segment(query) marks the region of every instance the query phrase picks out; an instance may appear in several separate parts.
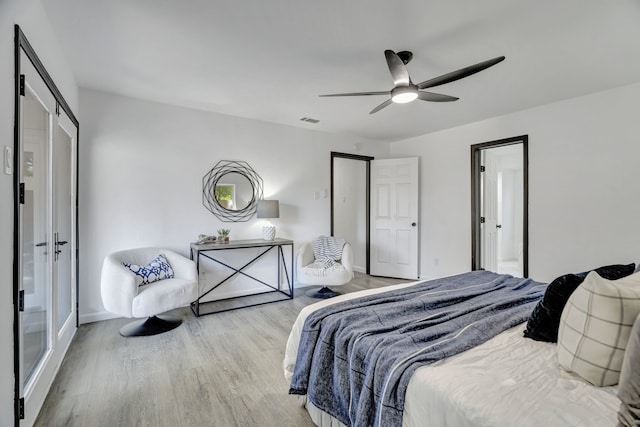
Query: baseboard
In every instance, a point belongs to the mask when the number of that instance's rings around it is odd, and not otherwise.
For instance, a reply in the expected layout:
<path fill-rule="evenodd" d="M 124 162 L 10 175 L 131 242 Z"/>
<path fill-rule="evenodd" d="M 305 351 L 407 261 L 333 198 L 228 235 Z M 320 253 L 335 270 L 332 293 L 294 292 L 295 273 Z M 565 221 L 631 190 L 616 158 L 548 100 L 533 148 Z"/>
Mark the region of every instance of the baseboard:
<path fill-rule="evenodd" d="M 366 268 L 355 266 L 353 268 L 355 272 L 362 273 L 362 274 L 366 274 Z"/>
<path fill-rule="evenodd" d="M 94 322 L 107 320 L 122 317 L 106 311 L 101 312 L 84 314 L 80 315 L 79 318 L 80 324 L 92 323 Z"/>

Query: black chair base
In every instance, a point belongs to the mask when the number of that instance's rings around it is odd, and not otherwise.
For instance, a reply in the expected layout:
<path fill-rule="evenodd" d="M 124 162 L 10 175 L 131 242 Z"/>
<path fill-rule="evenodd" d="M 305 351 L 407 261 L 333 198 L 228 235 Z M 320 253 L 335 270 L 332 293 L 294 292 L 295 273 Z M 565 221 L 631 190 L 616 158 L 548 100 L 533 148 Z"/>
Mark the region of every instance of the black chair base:
<path fill-rule="evenodd" d="M 315 298 L 320 299 L 326 299 L 341 295 L 341 293 L 332 290 L 325 286 L 318 290 L 314 290 L 310 291 L 305 295 Z"/>
<path fill-rule="evenodd" d="M 160 317 L 156 316 L 152 316 L 145 319 L 137 320 L 126 325 L 120 329 L 120 333 L 123 337 L 144 336 L 150 336 L 160 334 L 175 329 L 182 323 L 182 319 L 166 316 Z"/>

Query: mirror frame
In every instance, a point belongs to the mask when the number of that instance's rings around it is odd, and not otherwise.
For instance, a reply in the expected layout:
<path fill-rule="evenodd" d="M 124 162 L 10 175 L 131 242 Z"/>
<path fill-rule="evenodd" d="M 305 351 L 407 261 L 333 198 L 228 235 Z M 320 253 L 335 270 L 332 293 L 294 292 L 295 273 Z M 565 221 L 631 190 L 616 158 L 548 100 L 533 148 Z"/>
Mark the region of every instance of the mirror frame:
<path fill-rule="evenodd" d="M 481 265 L 480 256 L 481 252 L 480 221 L 481 214 L 480 193 L 481 151 L 486 149 L 518 144 L 522 144 L 523 148 L 523 256 L 523 277 L 527 278 L 529 274 L 528 251 L 528 135 L 522 135 L 520 136 L 471 145 L 471 245 L 471 271 L 481 269 Z"/>
<path fill-rule="evenodd" d="M 263 199 L 263 182 L 261 177 L 251 168 L 247 162 L 241 161 L 220 160 L 202 179 L 202 201 L 204 206 L 219 219 L 224 222 L 239 222 L 248 221 L 251 216 L 256 212 L 258 200 Z M 215 196 L 215 189 L 217 184 L 225 175 L 230 173 L 236 173 L 245 177 L 251 185 L 252 189 L 252 196 L 248 205 L 241 209 L 235 210 L 230 210 L 223 207 L 219 204 Z"/>

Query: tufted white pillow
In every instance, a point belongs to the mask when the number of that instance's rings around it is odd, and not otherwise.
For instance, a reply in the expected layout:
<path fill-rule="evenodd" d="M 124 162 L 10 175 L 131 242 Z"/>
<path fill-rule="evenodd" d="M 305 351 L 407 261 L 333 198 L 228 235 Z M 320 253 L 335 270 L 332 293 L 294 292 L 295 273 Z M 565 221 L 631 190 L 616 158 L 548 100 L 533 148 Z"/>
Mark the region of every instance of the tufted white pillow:
<path fill-rule="evenodd" d="M 566 370 L 574 373 L 596 386 L 606 386 L 618 383 L 626 345 L 635 319 L 640 312 L 640 272 L 617 280 L 608 280 L 601 277 L 595 272 L 590 272 L 582 283 L 571 295 L 561 315 L 558 337 L 558 362 Z"/>

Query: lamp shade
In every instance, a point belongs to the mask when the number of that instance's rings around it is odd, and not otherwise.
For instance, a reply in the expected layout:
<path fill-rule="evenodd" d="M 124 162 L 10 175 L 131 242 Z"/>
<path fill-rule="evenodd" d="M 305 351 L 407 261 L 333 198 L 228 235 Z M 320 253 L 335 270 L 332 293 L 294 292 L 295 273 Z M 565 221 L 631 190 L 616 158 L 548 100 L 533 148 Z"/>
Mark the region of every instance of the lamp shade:
<path fill-rule="evenodd" d="M 259 200 L 257 206 L 257 218 L 264 218 L 268 219 L 279 218 L 279 200 Z"/>

